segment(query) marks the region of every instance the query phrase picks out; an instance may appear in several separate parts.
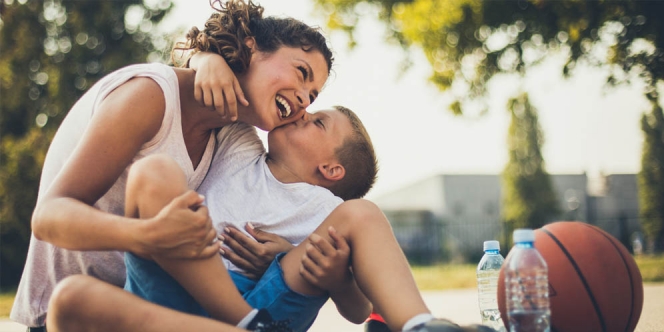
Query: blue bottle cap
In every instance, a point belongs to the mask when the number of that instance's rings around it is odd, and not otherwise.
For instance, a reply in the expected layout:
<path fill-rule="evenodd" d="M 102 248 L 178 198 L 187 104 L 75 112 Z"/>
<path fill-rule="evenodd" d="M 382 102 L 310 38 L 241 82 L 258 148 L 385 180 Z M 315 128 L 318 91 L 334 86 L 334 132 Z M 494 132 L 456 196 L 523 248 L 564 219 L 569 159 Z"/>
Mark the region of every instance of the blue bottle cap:
<path fill-rule="evenodd" d="M 530 229 L 515 229 L 513 233 L 513 239 L 514 243 L 523 242 L 534 242 L 535 238 L 534 230 Z"/>
<path fill-rule="evenodd" d="M 483 245 L 483 249 L 484 251 L 491 250 L 500 250 L 500 246 L 499 241 L 495 240 L 491 240 L 487 241 L 484 241 Z"/>

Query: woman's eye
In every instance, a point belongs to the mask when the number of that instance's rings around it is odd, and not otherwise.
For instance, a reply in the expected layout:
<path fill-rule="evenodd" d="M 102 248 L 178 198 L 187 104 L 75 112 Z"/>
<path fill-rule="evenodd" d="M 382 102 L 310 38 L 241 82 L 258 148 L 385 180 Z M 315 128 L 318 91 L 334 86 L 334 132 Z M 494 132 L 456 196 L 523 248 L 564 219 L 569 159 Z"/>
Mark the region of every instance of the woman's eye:
<path fill-rule="evenodd" d="M 304 80 L 306 80 L 308 77 L 308 73 L 306 69 L 304 67 L 300 66 L 298 68 L 302 74 Z"/>
<path fill-rule="evenodd" d="M 310 95 L 310 104 L 314 102 L 315 100 L 315 96 L 314 95 Z"/>

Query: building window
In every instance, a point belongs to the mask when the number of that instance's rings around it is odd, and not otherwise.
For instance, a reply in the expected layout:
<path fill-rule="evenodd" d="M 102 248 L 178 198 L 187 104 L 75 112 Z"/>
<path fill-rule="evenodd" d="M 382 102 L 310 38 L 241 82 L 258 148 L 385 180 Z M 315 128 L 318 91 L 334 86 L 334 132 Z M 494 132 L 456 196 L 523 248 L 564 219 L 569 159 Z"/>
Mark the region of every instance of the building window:
<path fill-rule="evenodd" d="M 453 206 L 452 211 L 454 216 L 461 216 L 464 212 L 464 205 L 460 202 L 456 202 Z"/>
<path fill-rule="evenodd" d="M 489 216 L 492 216 L 496 214 L 497 212 L 496 204 L 494 202 L 490 201 L 487 202 L 486 201 L 483 207 L 484 213 Z"/>

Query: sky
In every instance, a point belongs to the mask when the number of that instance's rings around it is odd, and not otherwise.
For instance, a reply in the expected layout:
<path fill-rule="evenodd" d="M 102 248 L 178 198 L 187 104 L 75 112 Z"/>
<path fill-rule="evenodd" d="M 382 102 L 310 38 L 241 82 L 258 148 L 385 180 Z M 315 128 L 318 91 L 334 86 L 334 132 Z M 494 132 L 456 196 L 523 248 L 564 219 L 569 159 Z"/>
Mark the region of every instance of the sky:
<path fill-rule="evenodd" d="M 570 80 L 561 76 L 558 59 L 553 58 L 531 71 L 523 81 L 499 77 L 490 84 L 489 112 L 481 116 L 455 117 L 447 108 L 449 99 L 427 80 L 432 69 L 420 49 L 410 51 L 414 64 L 405 74 L 398 69 L 405 54 L 401 48 L 385 41 L 386 27 L 373 17 L 362 18 L 356 29 L 357 47 L 348 50 L 346 35 L 325 27 L 324 17 L 314 11 L 313 0 L 257 0 L 265 9 L 265 15 L 290 16 L 309 24 L 322 27 L 335 55 L 333 70 L 325 88 L 308 110 L 313 111 L 340 105 L 352 108 L 363 121 L 373 141 L 380 167 L 376 185 L 368 195 L 369 199 L 393 192 L 415 181 L 437 174 L 499 174 L 507 162 L 507 131 L 510 118 L 505 104 L 520 85 L 525 87 L 538 111 L 545 142 L 542 148 L 547 170 L 553 174 L 578 174 L 586 172 L 592 177 L 598 174 L 635 173 L 639 171 L 643 135 L 639 126 L 641 115 L 649 108 L 637 85 L 607 90 L 604 86 L 604 76 L 600 69 L 581 67 Z M 208 0 L 174 0 L 175 7 L 159 28 L 166 32 L 177 32 L 195 26 L 201 28 L 211 12 Z"/>

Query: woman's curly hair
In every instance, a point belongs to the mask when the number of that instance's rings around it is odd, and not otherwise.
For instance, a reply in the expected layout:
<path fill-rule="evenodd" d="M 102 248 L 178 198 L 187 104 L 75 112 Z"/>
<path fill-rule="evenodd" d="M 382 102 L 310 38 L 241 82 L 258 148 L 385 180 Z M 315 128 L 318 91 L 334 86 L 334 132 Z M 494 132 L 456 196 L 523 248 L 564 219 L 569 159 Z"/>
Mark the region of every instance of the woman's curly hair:
<path fill-rule="evenodd" d="M 197 27 L 191 28 L 186 36 L 186 42 L 180 42 L 176 44 L 171 55 L 175 61 L 175 51 L 184 51 L 191 50 L 193 55 L 196 52 L 206 51 L 220 54 L 236 74 L 242 73 L 248 68 L 251 58 L 251 50 L 245 43 L 245 38 L 255 38 L 255 47 L 259 51 L 269 53 L 276 52 L 281 46 L 298 47 L 307 52 L 317 49 L 324 57 L 328 66 L 328 74 L 331 69 L 333 57 L 324 37 L 318 28 L 311 27 L 300 21 L 290 18 L 263 17 L 263 7 L 255 4 L 250 0 L 246 2 L 242 0 L 229 0 L 225 2 L 218 0 L 210 0 L 210 5 L 215 11 L 206 22 L 204 30 L 200 31 Z"/>

